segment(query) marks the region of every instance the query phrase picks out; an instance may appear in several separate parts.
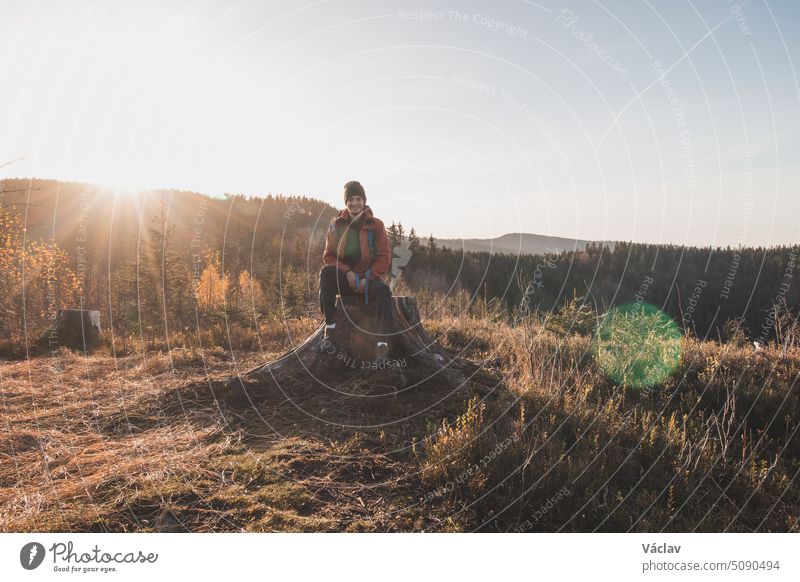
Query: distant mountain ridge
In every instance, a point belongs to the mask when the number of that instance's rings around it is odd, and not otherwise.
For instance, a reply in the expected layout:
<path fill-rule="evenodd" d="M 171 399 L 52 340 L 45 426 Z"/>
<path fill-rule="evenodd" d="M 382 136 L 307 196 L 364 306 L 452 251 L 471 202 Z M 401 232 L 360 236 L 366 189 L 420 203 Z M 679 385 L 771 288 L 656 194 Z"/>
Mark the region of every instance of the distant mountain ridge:
<path fill-rule="evenodd" d="M 560 253 L 564 251 L 580 251 L 593 243 L 599 246 L 604 246 L 613 252 L 616 243 L 612 241 L 592 241 L 549 236 L 527 233 L 510 233 L 491 239 L 433 239 L 441 247 L 447 247 L 455 251 L 503 253 L 504 254 L 530 254 L 541 255 L 549 253 Z"/>
<path fill-rule="evenodd" d="M 29 239 L 46 238 L 52 233 L 58 243 L 68 249 L 75 246 L 81 221 L 90 223 L 90 236 L 99 244 L 107 244 L 113 231 L 115 241 L 136 241 L 140 235 L 140 227 L 151 223 L 162 194 L 170 199 L 169 221 L 175 225 L 177 239 L 190 240 L 198 212 L 206 225 L 223 228 L 233 200 L 238 200 L 234 221 L 239 211 L 247 226 L 245 232 L 252 236 L 255 229 L 252 212 L 259 213 L 259 233 L 264 232 L 265 223 L 272 223 L 275 228 L 289 226 L 290 230 L 299 227 L 300 210 L 307 207 L 313 216 L 320 215 L 316 225 L 305 224 L 307 216 L 303 219 L 304 227 L 326 228 L 330 217 L 338 214 L 338 209 L 320 200 L 294 196 L 281 197 L 280 212 L 272 217 L 267 210 L 258 212 L 259 202 L 244 204 L 239 195 L 227 195 L 223 199 L 196 192 L 156 189 L 131 195 L 115 195 L 114 190 L 94 184 L 35 178 L 5 178 L 0 181 L 0 204 L 20 211 L 25 210 Z M 457 252 L 490 252 L 496 254 L 543 254 L 567 251 L 582 251 L 590 241 L 525 233 L 510 233 L 491 239 L 455 239 L 433 238 L 439 247 L 448 247 Z M 135 249 L 135 245 L 126 244 L 115 249 L 113 256 L 127 256 Z M 614 250 L 615 242 L 595 242 Z"/>

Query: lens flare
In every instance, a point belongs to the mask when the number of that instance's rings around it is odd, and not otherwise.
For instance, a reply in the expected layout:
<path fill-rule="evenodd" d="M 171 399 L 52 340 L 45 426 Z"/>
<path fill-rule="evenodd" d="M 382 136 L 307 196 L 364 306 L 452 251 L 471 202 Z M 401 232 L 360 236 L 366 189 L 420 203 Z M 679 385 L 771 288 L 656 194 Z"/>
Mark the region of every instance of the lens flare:
<path fill-rule="evenodd" d="M 676 323 L 667 315 L 652 305 L 643 302 L 622 305 L 611 310 L 605 314 L 599 326 L 593 342 L 593 351 L 595 359 L 604 372 L 617 383 L 636 388 L 647 388 L 664 382 L 676 369 L 680 361 L 682 349 L 682 334 Z"/>

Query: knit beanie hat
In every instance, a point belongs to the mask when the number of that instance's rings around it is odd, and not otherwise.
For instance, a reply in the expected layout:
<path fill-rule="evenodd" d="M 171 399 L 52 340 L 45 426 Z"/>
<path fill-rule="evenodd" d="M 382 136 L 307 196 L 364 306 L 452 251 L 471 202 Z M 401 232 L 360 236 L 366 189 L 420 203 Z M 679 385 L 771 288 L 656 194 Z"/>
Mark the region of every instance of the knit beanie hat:
<path fill-rule="evenodd" d="M 345 184 L 344 189 L 344 198 L 345 204 L 349 198 L 353 196 L 361 196 L 366 204 L 366 196 L 365 191 L 362 185 L 357 181 L 350 181 Z"/>

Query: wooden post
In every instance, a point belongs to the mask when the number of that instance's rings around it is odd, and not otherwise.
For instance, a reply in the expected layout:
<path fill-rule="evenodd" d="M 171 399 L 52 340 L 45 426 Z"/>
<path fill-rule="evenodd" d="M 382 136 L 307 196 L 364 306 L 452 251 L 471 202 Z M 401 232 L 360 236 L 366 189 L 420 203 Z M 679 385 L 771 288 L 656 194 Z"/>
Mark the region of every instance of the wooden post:
<path fill-rule="evenodd" d="M 100 312 L 96 310 L 64 309 L 59 311 L 56 318 L 48 330 L 42 335 L 37 343 L 41 347 L 53 350 L 62 346 L 83 352 L 90 351 L 99 345 L 101 332 L 100 319 Z"/>

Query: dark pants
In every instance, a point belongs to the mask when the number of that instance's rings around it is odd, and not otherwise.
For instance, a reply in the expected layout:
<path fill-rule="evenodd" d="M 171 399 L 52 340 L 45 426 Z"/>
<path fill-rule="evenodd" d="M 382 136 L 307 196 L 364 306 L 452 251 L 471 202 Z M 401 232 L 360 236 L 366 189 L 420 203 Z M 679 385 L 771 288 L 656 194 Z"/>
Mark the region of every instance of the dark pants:
<path fill-rule="evenodd" d="M 325 316 L 326 324 L 334 324 L 336 310 L 335 305 L 337 293 L 343 296 L 357 296 L 364 297 L 364 293 L 357 293 L 350 289 L 345 273 L 334 266 L 324 266 L 320 272 L 320 307 Z M 389 332 L 391 320 L 391 290 L 383 281 L 376 279 L 369 281 L 368 290 L 368 303 L 376 306 L 376 335 L 383 336 Z"/>

